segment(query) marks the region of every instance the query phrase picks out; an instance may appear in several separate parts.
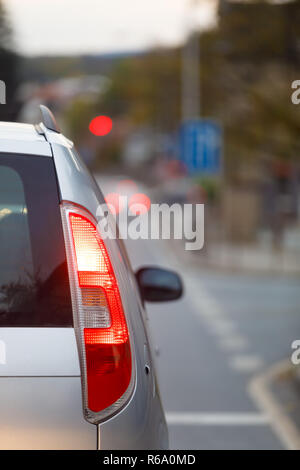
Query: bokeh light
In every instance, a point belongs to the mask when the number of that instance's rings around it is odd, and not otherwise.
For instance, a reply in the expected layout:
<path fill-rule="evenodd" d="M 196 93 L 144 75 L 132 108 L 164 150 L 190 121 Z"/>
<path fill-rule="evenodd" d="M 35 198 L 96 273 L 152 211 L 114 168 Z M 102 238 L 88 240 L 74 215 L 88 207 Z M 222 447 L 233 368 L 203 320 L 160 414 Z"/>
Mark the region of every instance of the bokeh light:
<path fill-rule="evenodd" d="M 118 193 L 110 193 L 105 196 L 106 203 L 111 206 L 112 212 L 115 214 L 117 214 L 121 212 L 124 208 L 124 203 L 122 202 L 121 195 Z"/>
<path fill-rule="evenodd" d="M 109 134 L 112 129 L 112 119 L 107 116 L 97 116 L 91 121 L 89 125 L 89 129 L 91 133 L 97 136 L 104 136 L 108 134 Z"/>
<path fill-rule="evenodd" d="M 135 193 L 130 197 L 129 202 L 129 209 L 131 214 L 134 215 L 141 215 L 147 213 L 149 210 L 151 205 L 151 201 L 149 197 L 145 194 L 143 193 Z"/>
<path fill-rule="evenodd" d="M 129 196 L 137 192 L 138 188 L 137 184 L 132 180 L 128 179 L 124 179 L 124 180 L 119 181 L 116 187 L 116 191 L 121 194 Z"/>

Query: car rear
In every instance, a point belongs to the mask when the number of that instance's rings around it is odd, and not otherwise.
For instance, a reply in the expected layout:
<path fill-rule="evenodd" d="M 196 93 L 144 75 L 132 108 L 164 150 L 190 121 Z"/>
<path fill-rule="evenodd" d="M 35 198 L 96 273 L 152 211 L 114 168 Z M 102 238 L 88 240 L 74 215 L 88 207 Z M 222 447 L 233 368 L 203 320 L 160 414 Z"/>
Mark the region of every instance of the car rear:
<path fill-rule="evenodd" d="M 23 134 L 17 145 L 11 134 L 12 149 L 7 141 L 2 147 L 0 130 L 0 393 L 0 446 L 4 449 L 79 449 L 158 448 L 167 446 L 167 432 L 157 387 L 143 312 L 133 273 L 117 240 L 104 240 L 97 228 L 97 208 L 104 200 L 101 193 L 70 143 L 59 134 L 42 126 L 37 128 L 15 128 L 15 134 Z"/>

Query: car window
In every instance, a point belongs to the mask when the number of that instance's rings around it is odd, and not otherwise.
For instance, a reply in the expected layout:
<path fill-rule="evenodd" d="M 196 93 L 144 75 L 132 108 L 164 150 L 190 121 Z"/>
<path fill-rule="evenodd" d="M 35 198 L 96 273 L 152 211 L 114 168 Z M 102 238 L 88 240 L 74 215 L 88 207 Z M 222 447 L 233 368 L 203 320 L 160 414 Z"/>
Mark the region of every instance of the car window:
<path fill-rule="evenodd" d="M 53 160 L 49 158 L 33 156 L 12 155 L 8 156 L 0 155 L 0 326 L 72 326 L 72 313 L 67 268 L 56 178 Z"/>

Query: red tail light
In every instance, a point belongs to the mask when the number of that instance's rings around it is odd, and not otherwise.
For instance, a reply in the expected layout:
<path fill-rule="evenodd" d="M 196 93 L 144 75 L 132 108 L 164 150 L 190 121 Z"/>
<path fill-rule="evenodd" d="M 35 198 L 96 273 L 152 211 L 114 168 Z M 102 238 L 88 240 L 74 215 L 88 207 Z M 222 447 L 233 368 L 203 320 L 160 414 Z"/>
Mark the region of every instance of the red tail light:
<path fill-rule="evenodd" d="M 97 230 L 96 223 L 90 215 L 82 209 L 65 204 L 62 209 L 67 250 L 68 263 L 74 314 L 74 324 L 81 354 L 81 366 L 83 378 L 83 389 L 85 413 L 88 420 L 98 422 L 114 413 L 127 401 L 132 381 L 132 362 L 129 333 L 117 280 L 106 247 Z"/>

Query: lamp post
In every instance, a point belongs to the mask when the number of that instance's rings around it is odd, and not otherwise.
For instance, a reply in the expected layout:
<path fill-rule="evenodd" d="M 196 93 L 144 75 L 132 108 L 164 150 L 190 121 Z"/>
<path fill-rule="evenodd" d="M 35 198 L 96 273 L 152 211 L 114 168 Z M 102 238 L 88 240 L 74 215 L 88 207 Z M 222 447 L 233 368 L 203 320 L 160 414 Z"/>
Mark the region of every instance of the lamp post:
<path fill-rule="evenodd" d="M 197 33 L 197 29 L 194 20 L 194 7 L 198 2 L 198 0 L 190 0 L 188 13 L 186 18 L 187 28 L 187 39 L 182 48 L 182 68 L 181 66 L 182 75 L 181 79 L 182 83 L 182 121 L 185 121 L 189 119 L 194 119 L 200 117 L 200 51 L 199 36 Z"/>

